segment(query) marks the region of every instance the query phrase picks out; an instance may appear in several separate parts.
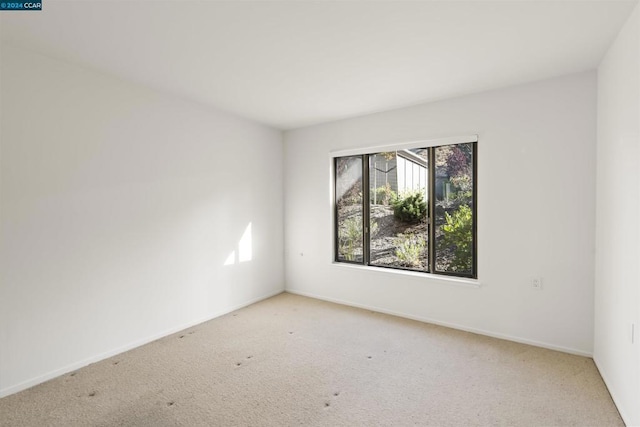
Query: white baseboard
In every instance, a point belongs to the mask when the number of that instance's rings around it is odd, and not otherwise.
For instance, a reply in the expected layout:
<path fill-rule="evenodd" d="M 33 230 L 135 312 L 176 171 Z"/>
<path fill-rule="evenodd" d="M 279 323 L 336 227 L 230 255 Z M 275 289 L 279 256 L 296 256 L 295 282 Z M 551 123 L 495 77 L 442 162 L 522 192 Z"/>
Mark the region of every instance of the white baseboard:
<path fill-rule="evenodd" d="M 249 300 L 237 305 L 229 307 L 209 315 L 204 318 L 175 327 L 149 337 L 144 338 L 115 349 L 81 360 L 22 382 L 18 384 L 10 386 L 0 390 L 0 398 L 16 393 L 42 383 L 49 380 L 84 367 L 149 343 L 197 325 L 266 299 L 285 292 L 283 289 L 269 294 Z"/>
<path fill-rule="evenodd" d="M 619 404 L 620 400 L 618 399 L 616 394 L 610 386 L 606 372 L 602 369 L 596 357 L 594 355 L 593 359 L 597 369 L 598 369 L 599 373 L 602 378 L 613 401 L 622 419 L 626 426 L 632 426 L 630 419 L 624 410 L 624 408 Z"/>
<path fill-rule="evenodd" d="M 324 296 L 288 288 L 284 292 L 313 298 L 335 303 L 374 311 L 404 318 L 437 325 L 496 338 L 520 343 L 581 356 L 592 358 L 593 354 L 590 352 L 528 339 L 475 328 L 448 322 L 445 322 L 430 318 L 412 315 L 382 308 Z"/>

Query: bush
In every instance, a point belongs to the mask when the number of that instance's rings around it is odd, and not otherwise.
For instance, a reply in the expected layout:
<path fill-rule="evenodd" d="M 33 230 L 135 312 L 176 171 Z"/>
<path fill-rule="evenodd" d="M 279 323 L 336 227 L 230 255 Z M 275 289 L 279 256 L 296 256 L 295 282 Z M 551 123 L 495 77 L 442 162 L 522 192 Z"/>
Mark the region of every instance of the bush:
<path fill-rule="evenodd" d="M 354 216 L 344 219 L 338 231 L 338 256 L 348 261 L 359 261 L 362 250 L 362 238 L 363 240 L 362 220 L 362 216 Z M 372 221 L 370 227 L 370 235 L 375 236 L 379 229 L 377 221 Z"/>
<path fill-rule="evenodd" d="M 391 204 L 397 198 L 397 194 L 392 190 L 390 185 L 388 182 L 385 186 L 381 186 L 372 191 L 371 198 L 377 205 L 384 205 L 386 206 Z"/>
<path fill-rule="evenodd" d="M 447 171 L 450 177 L 468 173 L 468 161 L 467 157 L 463 151 L 457 146 L 453 146 L 447 157 L 446 164 L 447 162 Z"/>
<path fill-rule="evenodd" d="M 452 251 L 453 258 L 449 266 L 449 271 L 462 272 L 470 272 L 472 269 L 472 227 L 473 221 L 471 208 L 467 205 L 461 205 L 452 215 L 445 211 L 445 223 L 442 228 L 444 232 L 441 243 L 443 249 L 447 248 Z"/>
<path fill-rule="evenodd" d="M 374 237 L 377 233 L 379 229 L 377 221 L 373 220 L 372 220 L 370 226 L 370 228 L 369 232 L 371 237 Z"/>
<path fill-rule="evenodd" d="M 345 260 L 351 261 L 355 261 L 357 256 L 356 253 L 358 249 L 361 249 L 362 245 L 362 217 L 351 217 L 344 220 L 342 226 L 339 230 L 338 236 L 339 246 L 339 255 L 343 256 Z"/>
<path fill-rule="evenodd" d="M 394 216 L 401 221 L 406 222 L 418 222 L 423 220 L 426 218 L 427 210 L 427 206 L 424 197 L 424 190 L 418 190 L 414 191 L 408 191 L 397 197 L 393 200 L 392 204 L 394 212 Z"/>
<path fill-rule="evenodd" d="M 464 192 L 471 192 L 473 184 L 471 177 L 469 173 L 464 173 L 459 175 L 453 176 L 450 179 L 450 181 L 454 186 L 457 189 Z"/>
<path fill-rule="evenodd" d="M 426 241 L 422 238 L 412 235 L 399 235 L 394 244 L 396 247 L 395 256 L 404 264 L 413 267 L 421 267 L 421 261 L 425 258 L 423 254 L 426 247 Z"/>

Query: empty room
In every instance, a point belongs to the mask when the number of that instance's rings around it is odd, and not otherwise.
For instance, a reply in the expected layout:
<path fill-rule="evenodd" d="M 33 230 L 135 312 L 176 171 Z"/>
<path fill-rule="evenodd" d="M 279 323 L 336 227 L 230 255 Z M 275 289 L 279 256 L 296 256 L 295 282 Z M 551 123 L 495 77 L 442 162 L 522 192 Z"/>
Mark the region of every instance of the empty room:
<path fill-rule="evenodd" d="M 637 0 L 541 1 L 374 1 L 14 0 L 0 4 L 0 426 L 640 426 L 640 7 Z"/>

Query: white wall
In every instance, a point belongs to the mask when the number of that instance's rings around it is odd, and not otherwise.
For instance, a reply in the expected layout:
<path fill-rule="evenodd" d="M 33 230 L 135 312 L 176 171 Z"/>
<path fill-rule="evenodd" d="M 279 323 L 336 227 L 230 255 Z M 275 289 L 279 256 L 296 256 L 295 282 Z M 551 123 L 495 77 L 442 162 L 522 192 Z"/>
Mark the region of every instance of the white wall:
<path fill-rule="evenodd" d="M 640 8 L 637 7 L 610 48 L 598 69 L 598 129 L 597 152 L 597 205 L 594 358 L 627 425 L 640 425 L 640 229 L 639 225 L 640 173 Z M 635 344 L 631 340 L 631 324 L 635 324 Z"/>
<path fill-rule="evenodd" d="M 1 76 L 1 177 L 0 396 L 223 313 L 283 290 L 282 132 L 205 107 L 42 56 L 3 46 Z M 251 247 L 243 250 L 243 259 L 250 252 L 251 260 L 236 264 L 238 243 L 251 223 Z M 232 265 L 224 265 L 232 251 L 237 251 Z"/>
<path fill-rule="evenodd" d="M 364 307 L 587 355 L 592 354 L 595 201 L 596 73 L 588 72 L 546 81 L 291 131 L 285 133 L 285 276 L 288 291 Z M 398 142 L 478 133 L 478 208 L 479 246 L 478 269 L 482 287 L 458 286 L 444 281 L 389 273 L 379 269 L 372 271 L 332 264 L 332 238 L 330 200 L 330 151 Z M 543 276 L 544 290 L 536 291 L 529 285 L 532 276 Z"/>

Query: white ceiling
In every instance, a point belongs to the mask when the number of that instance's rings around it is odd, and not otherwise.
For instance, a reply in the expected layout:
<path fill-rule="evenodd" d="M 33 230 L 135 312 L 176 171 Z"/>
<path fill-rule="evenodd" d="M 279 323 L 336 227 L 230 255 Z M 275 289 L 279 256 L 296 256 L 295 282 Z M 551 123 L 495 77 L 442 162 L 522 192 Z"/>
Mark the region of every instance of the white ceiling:
<path fill-rule="evenodd" d="M 239 114 L 278 128 L 287 129 L 350 117 L 595 68 L 638 1 L 300 1 L 62 1 L 44 0 L 42 12 L 2 12 L 2 42 L 65 59 Z"/>

